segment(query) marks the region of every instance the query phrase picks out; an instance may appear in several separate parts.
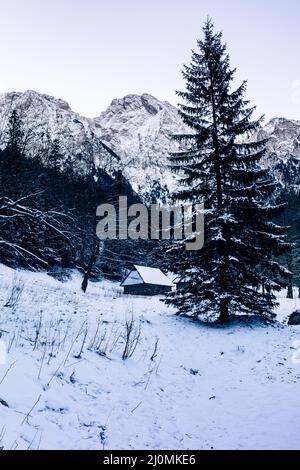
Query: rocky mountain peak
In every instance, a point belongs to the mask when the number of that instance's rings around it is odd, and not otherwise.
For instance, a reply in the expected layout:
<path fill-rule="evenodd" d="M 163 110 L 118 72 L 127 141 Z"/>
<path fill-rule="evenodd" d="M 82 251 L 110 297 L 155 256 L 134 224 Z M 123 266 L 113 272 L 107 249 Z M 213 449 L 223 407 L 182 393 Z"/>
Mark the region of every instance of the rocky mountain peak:
<path fill-rule="evenodd" d="M 161 101 L 149 94 L 145 93 L 141 95 L 127 95 L 123 98 L 113 100 L 110 106 L 94 121 L 103 139 L 114 151 L 120 155 L 122 161 L 124 174 L 128 177 L 136 190 L 150 190 L 154 180 L 158 180 L 162 185 L 166 184 L 171 187 L 173 182 L 173 177 L 168 166 L 168 160 L 169 152 L 178 148 L 172 138 L 173 134 L 188 131 L 183 123 L 176 108 L 166 101 Z"/>
<path fill-rule="evenodd" d="M 154 115 L 158 113 L 162 109 L 162 105 L 160 101 L 151 95 L 145 93 L 141 95 L 133 94 L 129 94 L 123 97 L 124 98 L 114 99 L 108 109 L 112 111 L 125 112 L 127 113 L 133 111 L 145 109 L 149 114 Z M 101 114 L 100 117 L 106 114 L 108 110 L 107 110 Z"/>
<path fill-rule="evenodd" d="M 256 138 L 261 139 L 268 138 L 269 140 L 268 144 L 269 156 L 273 158 L 274 154 L 275 154 L 277 158 L 285 162 L 291 155 L 297 158 L 300 158 L 300 121 L 287 119 L 281 117 L 279 118 L 273 118 L 257 132 Z M 266 162 L 269 163 L 268 156 Z"/>
<path fill-rule="evenodd" d="M 26 137 L 26 152 L 28 156 L 34 157 L 38 155 L 46 161 L 52 143 L 57 140 L 59 144 L 61 156 L 61 167 L 63 168 L 66 161 L 71 162 L 75 171 L 81 174 L 89 173 L 94 164 L 106 169 L 112 167 L 112 159 L 117 162 L 104 146 L 92 120 L 81 116 L 72 110 L 67 102 L 32 90 L 24 92 L 11 92 L 0 95 L 0 120 L 1 124 L 0 141 L 2 149 L 6 144 L 8 120 L 13 110 L 17 110 L 22 123 L 23 131 Z"/>
<path fill-rule="evenodd" d="M 68 103 L 64 100 L 55 98 L 49 95 L 37 92 L 33 90 L 28 90 L 24 92 L 19 92 L 15 91 L 1 94 L 0 97 L 0 106 L 11 102 L 12 107 L 20 108 L 21 107 L 24 109 L 28 108 L 32 106 L 40 107 L 44 107 L 47 105 L 51 107 L 59 108 L 66 111 L 71 112 L 72 111 Z"/>
<path fill-rule="evenodd" d="M 176 108 L 166 101 L 161 101 L 149 94 L 130 94 L 118 99 L 114 99 L 108 108 L 95 119 L 88 119 L 74 112 L 66 101 L 31 90 L 24 92 L 11 92 L 0 95 L 0 144 L 5 146 L 5 128 L 7 128 L 8 118 L 13 109 L 17 109 L 28 134 L 27 151 L 30 156 L 45 154 L 54 138 L 58 140 L 63 158 L 62 163 L 71 157 L 74 168 L 82 174 L 88 172 L 92 165 L 108 170 L 121 169 L 134 188 L 141 193 L 149 192 L 155 181 L 172 189 L 176 183 L 169 167 L 169 153 L 179 148 L 171 135 L 190 132 L 183 122 Z M 283 118 L 273 118 L 255 134 L 254 139 L 268 138 L 268 151 L 263 164 L 273 170 L 279 179 L 285 171 L 290 164 L 291 158 L 300 161 L 300 121 Z"/>

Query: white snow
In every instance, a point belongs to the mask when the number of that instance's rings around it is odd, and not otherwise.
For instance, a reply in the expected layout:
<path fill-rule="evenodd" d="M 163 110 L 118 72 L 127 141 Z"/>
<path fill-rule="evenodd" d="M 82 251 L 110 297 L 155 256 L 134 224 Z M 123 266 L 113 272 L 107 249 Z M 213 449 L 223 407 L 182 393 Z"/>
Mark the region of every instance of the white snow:
<path fill-rule="evenodd" d="M 122 283 L 122 285 L 137 284 L 145 283 L 148 284 L 165 286 L 174 287 L 173 283 L 160 269 L 144 266 L 134 265 L 134 269 L 129 275 Z"/>
<path fill-rule="evenodd" d="M 90 171 L 91 157 L 96 166 L 110 173 L 112 169 L 120 169 L 137 192 L 145 197 L 152 188 L 155 180 L 172 190 L 179 185 L 170 168 L 169 153 L 184 150 L 186 145 L 174 141 L 172 135 L 192 132 L 183 122 L 176 107 L 165 101 L 161 101 L 148 94 L 136 95 L 131 94 L 112 101 L 111 105 L 97 117 L 93 119 L 81 116 L 72 110 L 65 101 L 29 89 L 25 93 L 15 92 L 0 94 L 0 145 L 4 145 L 9 116 L 15 107 L 18 111 L 30 133 L 26 148 L 28 155 L 34 156 L 46 153 L 50 142 L 57 138 L 63 158 L 62 165 L 71 155 L 74 171 L 82 175 Z M 295 158 L 300 159 L 300 122 L 281 118 L 274 118 L 256 132 L 251 140 L 268 138 L 268 155 L 263 160 L 264 167 L 273 169 L 277 177 L 281 178 L 281 172 L 275 171 L 278 163 L 285 162 L 292 154 Z M 103 149 L 102 142 L 120 157 L 120 163 Z"/>
<path fill-rule="evenodd" d="M 72 166 L 77 174 L 85 174 L 90 171 L 91 158 L 97 167 L 102 168 L 110 174 L 112 169 L 120 169 L 129 180 L 134 189 L 143 195 L 152 188 L 153 182 L 157 180 L 171 188 L 174 184 L 174 178 L 168 165 L 169 152 L 178 148 L 177 144 L 171 140 L 171 135 L 188 131 L 183 123 L 176 108 L 167 102 L 160 101 L 149 95 L 128 95 L 121 99 L 113 100 L 108 109 L 95 119 L 84 117 L 73 111 L 65 101 L 30 90 L 23 92 L 11 92 L 0 95 L 0 118 L 1 122 L 0 137 L 0 144 L 4 147 L 5 139 L 5 131 L 8 126 L 8 119 L 13 109 L 17 109 L 26 126 L 30 131 L 30 138 L 27 143 L 27 154 L 33 157 L 42 153 L 46 155 L 49 143 L 58 138 L 61 153 L 63 158 L 62 164 L 72 156 Z M 106 145 L 120 157 L 120 163 L 103 149 L 102 142 Z"/>
<path fill-rule="evenodd" d="M 300 365 L 296 358 L 300 335 L 300 327 L 289 327 L 282 323 L 274 326 L 237 325 L 224 328 L 204 326 L 177 316 L 156 297 L 150 298 L 123 296 L 117 284 L 109 282 L 90 283 L 86 295 L 80 291 L 81 276 L 73 271 L 71 280 L 62 283 L 44 274 L 22 271 L 15 274 L 13 270 L 0 265 L 0 330 L 8 351 L 6 364 L 0 366 L 0 446 L 6 449 L 278 449 L 300 449 L 300 395 L 299 391 Z M 124 347 L 124 322 L 134 316 L 136 332 L 141 326 L 141 337 L 132 358 L 122 361 L 122 354 Z M 300 305 L 299 299 L 287 300 L 281 292 L 279 312 L 282 321 Z M 22 293 L 15 306 L 5 307 L 13 285 L 17 285 Z M 157 353 L 152 358 L 157 337 L 158 341 Z"/>

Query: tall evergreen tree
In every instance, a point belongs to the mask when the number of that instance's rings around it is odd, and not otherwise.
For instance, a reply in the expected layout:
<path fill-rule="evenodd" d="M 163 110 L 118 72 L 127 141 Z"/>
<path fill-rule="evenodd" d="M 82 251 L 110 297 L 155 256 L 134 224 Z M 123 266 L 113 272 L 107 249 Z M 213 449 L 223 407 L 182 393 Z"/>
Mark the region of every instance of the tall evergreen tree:
<path fill-rule="evenodd" d="M 58 172 L 61 170 L 61 164 L 62 158 L 59 141 L 56 137 L 52 143 L 51 142 L 50 150 L 48 158 L 48 162 L 51 168 L 52 168 Z"/>
<path fill-rule="evenodd" d="M 24 146 L 25 140 L 24 134 L 22 126 L 22 122 L 18 113 L 17 110 L 13 110 L 9 117 L 8 128 L 8 135 L 7 150 L 13 153 L 23 154 L 24 150 Z"/>
<path fill-rule="evenodd" d="M 205 204 L 205 245 L 199 252 L 186 251 L 183 241 L 174 244 L 170 250 L 170 267 L 178 276 L 178 288 L 166 301 L 178 308 L 179 312 L 210 321 L 227 322 L 232 313 L 255 314 L 272 317 L 276 299 L 273 291 L 278 288 L 290 274 L 275 258 L 290 248 L 285 239 L 285 228 L 271 221 L 274 214 L 281 210 L 281 206 L 271 202 L 276 184 L 269 174 L 258 164 L 266 152 L 264 140 L 257 142 L 245 142 L 260 126 L 261 120 L 252 120 L 253 109 L 244 98 L 246 82 L 232 92 L 231 87 L 235 71 L 230 68 L 229 57 L 220 32 L 215 32 L 212 21 L 208 20 L 203 29 L 205 39 L 197 41 L 198 47 L 192 54 L 191 64 L 184 67 L 183 75 L 186 82 L 186 91 L 177 93 L 186 103 L 180 105 L 180 114 L 185 122 L 191 129 L 191 134 L 174 136 L 187 149 L 171 155 L 171 166 L 179 176 L 179 187 L 173 199 L 180 202 Z M 265 291 L 258 288 L 262 281 L 263 272 Z"/>

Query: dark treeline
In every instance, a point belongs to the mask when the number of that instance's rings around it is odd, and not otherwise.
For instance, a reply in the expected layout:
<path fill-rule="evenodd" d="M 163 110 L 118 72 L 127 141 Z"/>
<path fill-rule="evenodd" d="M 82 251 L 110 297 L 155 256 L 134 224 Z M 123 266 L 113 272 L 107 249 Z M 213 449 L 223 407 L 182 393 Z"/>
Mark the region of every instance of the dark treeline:
<path fill-rule="evenodd" d="M 279 219 L 279 222 L 287 226 L 288 226 L 288 238 L 291 245 L 291 249 L 285 257 L 285 261 L 288 268 L 292 275 L 289 280 L 287 295 L 288 298 L 293 298 L 294 294 L 293 287 L 297 287 L 298 293 L 297 295 L 300 297 L 300 192 L 294 188 L 290 188 L 288 189 L 282 190 L 279 198 L 280 202 L 285 204 L 284 210 Z"/>

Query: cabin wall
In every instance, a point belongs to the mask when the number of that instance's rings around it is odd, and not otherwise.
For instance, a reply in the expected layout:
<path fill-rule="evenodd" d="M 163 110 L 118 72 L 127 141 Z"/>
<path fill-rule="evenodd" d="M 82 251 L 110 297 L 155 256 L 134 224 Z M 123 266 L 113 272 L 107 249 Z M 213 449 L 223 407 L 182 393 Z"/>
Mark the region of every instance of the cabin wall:
<path fill-rule="evenodd" d="M 172 290 L 172 287 L 167 286 L 144 284 L 137 284 L 135 285 L 125 285 L 124 288 L 124 294 L 151 296 L 152 295 L 166 294 Z"/>

